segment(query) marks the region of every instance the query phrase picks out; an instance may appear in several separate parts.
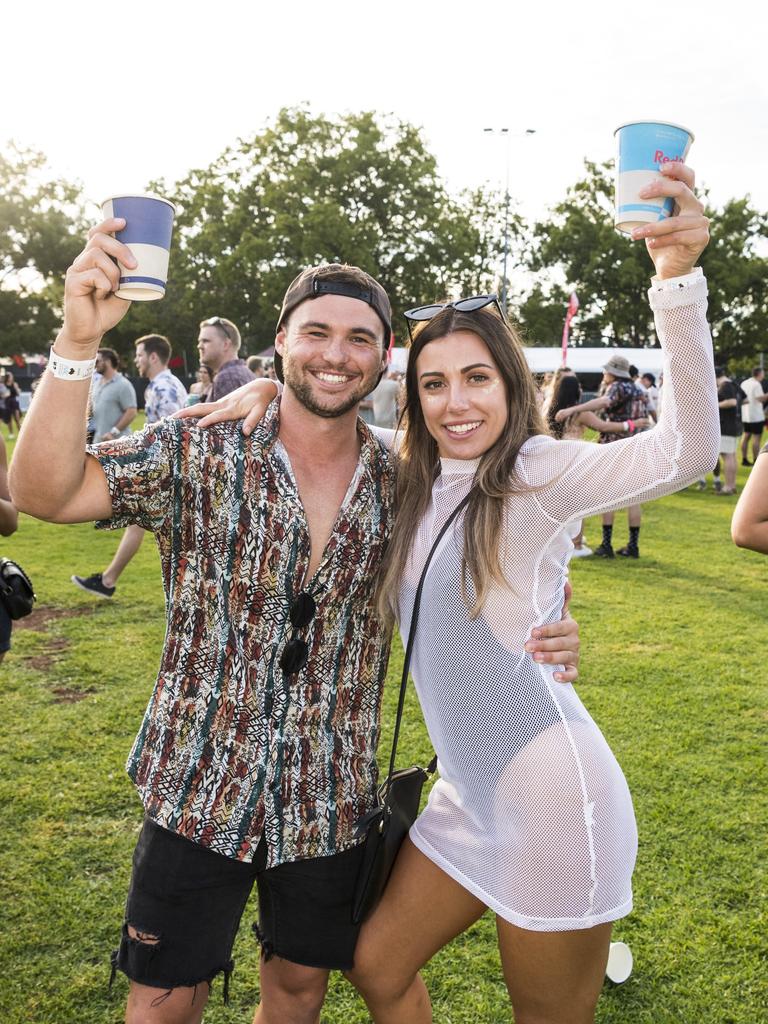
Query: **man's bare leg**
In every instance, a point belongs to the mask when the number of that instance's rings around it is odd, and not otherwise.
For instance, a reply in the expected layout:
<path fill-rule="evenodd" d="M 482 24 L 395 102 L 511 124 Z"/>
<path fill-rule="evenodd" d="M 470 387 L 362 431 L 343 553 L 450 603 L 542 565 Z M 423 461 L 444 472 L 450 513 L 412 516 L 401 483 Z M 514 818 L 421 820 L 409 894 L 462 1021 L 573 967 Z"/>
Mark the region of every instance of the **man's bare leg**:
<path fill-rule="evenodd" d="M 269 960 L 261 959 L 260 970 L 260 981 L 261 1001 L 254 1018 L 254 1024 L 319 1024 L 321 1010 L 326 994 L 329 976 L 328 970 L 303 966 L 273 955 Z"/>
<path fill-rule="evenodd" d="M 194 987 L 178 987 L 167 992 L 159 988 L 147 986 L 131 981 L 125 1019 L 126 1024 L 200 1024 L 209 997 L 210 985 L 205 981 Z"/>

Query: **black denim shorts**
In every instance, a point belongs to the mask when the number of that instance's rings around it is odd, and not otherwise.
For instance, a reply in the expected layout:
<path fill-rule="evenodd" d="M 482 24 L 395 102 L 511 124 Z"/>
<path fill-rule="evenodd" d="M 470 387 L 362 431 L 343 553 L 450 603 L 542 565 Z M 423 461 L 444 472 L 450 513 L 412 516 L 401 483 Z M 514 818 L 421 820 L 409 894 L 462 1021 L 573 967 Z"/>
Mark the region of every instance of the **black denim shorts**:
<path fill-rule="evenodd" d="M 135 850 L 132 875 L 120 947 L 113 955 L 113 976 L 118 969 L 140 984 L 168 990 L 208 982 L 223 971 L 226 983 L 233 966 L 230 953 L 254 881 L 259 889 L 259 921 L 253 927 L 265 958 L 276 956 L 310 967 L 345 970 L 351 968 L 360 925 L 352 924 L 352 898 L 362 854 L 362 845 L 335 855 L 292 862 L 266 870 L 266 845 L 262 839 L 252 862 L 239 862 L 207 849 L 146 819 Z M 129 937 L 128 924 L 141 935 L 141 940 Z"/>

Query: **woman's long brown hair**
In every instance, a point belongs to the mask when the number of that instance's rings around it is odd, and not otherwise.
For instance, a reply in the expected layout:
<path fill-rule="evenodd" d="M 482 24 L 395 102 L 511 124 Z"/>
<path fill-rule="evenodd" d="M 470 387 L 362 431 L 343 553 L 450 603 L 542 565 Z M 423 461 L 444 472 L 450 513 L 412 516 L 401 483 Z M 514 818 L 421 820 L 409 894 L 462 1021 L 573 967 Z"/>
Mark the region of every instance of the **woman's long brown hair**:
<path fill-rule="evenodd" d="M 475 477 L 475 492 L 465 511 L 462 586 L 465 599 L 470 604 L 466 585 L 467 573 L 471 576 L 475 595 L 469 611 L 472 617 L 477 617 L 486 598 L 491 581 L 504 582 L 499 556 L 504 518 L 504 501 L 513 489 L 523 486 L 516 478 L 515 463 L 520 448 L 529 437 L 547 432 L 536 399 L 535 385 L 517 332 L 487 308 L 465 314 L 448 307 L 419 329 L 410 348 L 405 384 L 406 398 L 400 425 L 403 431 L 397 480 L 397 514 L 393 533 L 381 573 L 379 591 L 379 612 L 390 622 L 397 607 L 400 578 L 412 547 L 417 529 L 430 503 L 433 483 L 439 471 L 438 445 L 426 427 L 421 408 L 416 367 L 418 356 L 426 345 L 459 330 L 476 334 L 487 346 L 505 384 L 507 411 L 506 427 L 494 445 L 482 455 Z"/>

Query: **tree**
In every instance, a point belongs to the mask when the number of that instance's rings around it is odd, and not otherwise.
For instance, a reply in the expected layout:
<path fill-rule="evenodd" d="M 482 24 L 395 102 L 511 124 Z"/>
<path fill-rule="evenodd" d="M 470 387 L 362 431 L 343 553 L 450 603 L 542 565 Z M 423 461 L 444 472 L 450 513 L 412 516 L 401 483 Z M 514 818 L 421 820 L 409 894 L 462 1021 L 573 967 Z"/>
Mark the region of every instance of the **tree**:
<path fill-rule="evenodd" d="M 22 149 L 10 143 L 5 154 L 0 154 L 0 354 L 43 351 L 52 340 L 61 317 L 62 282 L 66 269 L 83 245 L 84 217 L 79 185 L 51 178 L 43 153 Z"/>
<path fill-rule="evenodd" d="M 768 260 L 758 253 L 768 237 L 768 214 L 757 212 L 751 205 L 749 197 L 729 200 L 721 211 L 708 213 L 712 218 L 710 244 L 703 254 L 701 262 L 709 284 L 708 315 L 712 328 L 718 361 L 731 364 L 732 371 L 738 368 L 748 373 L 760 353 L 768 350 Z"/>
<path fill-rule="evenodd" d="M 427 151 L 420 130 L 404 121 L 365 112 L 334 118 L 313 115 L 304 107 L 281 110 L 271 125 L 227 150 L 207 168 L 192 171 L 172 187 L 161 181 L 152 186 L 178 206 L 166 301 L 154 308 L 133 309 L 116 333 L 133 336 L 150 327 L 168 334 L 177 345 L 192 351 L 202 317 L 223 315 L 238 323 L 250 353 L 271 346 L 283 293 L 300 269 L 322 262 L 347 262 L 361 266 L 381 281 L 391 297 L 397 324 L 401 310 L 456 292 L 470 294 L 489 289 L 501 247 L 500 202 L 495 194 L 480 189 L 452 199 L 438 175 L 435 158 Z"/>
<path fill-rule="evenodd" d="M 521 305 L 521 319 L 537 344 L 558 344 L 563 322 L 567 290 L 576 289 L 582 305 L 572 333 L 575 344 L 595 343 L 601 338 L 612 344 L 631 346 L 658 345 L 646 296 L 653 265 L 644 245 L 628 239 L 613 228 L 613 190 L 610 165 L 585 161 L 586 177 L 569 190 L 565 200 L 554 208 L 551 219 L 534 225 L 528 269 L 542 275 Z M 766 346 L 768 335 L 768 261 L 758 253 L 768 237 L 768 216 L 753 209 L 748 198 L 728 201 L 721 211 L 711 207 L 704 191 L 705 210 L 710 219 L 711 240 L 700 261 L 708 279 L 710 320 L 719 360 L 733 359 L 745 369 Z M 565 291 L 551 279 L 553 269 L 569 283 Z"/>
<path fill-rule="evenodd" d="M 565 200 L 555 206 L 550 220 L 536 223 L 532 231 L 528 269 L 544 277 L 533 290 L 523 308 L 526 321 L 552 329 L 559 323 L 558 330 L 546 340 L 538 333 L 537 339 L 540 344 L 558 344 L 562 330 L 567 292 L 575 289 L 582 304 L 572 330 L 573 344 L 594 343 L 604 336 L 614 345 L 641 346 L 653 343 L 652 320 L 646 297 L 649 278 L 653 272 L 652 263 L 644 246 L 630 241 L 613 228 L 613 187 L 608 165 L 585 161 L 587 176 L 569 189 Z M 569 286 L 565 290 L 547 280 L 554 270 L 559 271 Z"/>

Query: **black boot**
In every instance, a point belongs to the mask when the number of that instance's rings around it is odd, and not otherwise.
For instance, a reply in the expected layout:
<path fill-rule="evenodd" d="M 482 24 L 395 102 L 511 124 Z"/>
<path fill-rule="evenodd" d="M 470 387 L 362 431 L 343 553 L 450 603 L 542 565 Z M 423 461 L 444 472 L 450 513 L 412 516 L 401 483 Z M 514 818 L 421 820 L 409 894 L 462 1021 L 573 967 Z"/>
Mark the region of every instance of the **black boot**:
<path fill-rule="evenodd" d="M 595 556 L 612 559 L 615 557 L 614 549 L 611 544 L 604 541 L 597 547 L 593 550 L 593 556 Z"/>

